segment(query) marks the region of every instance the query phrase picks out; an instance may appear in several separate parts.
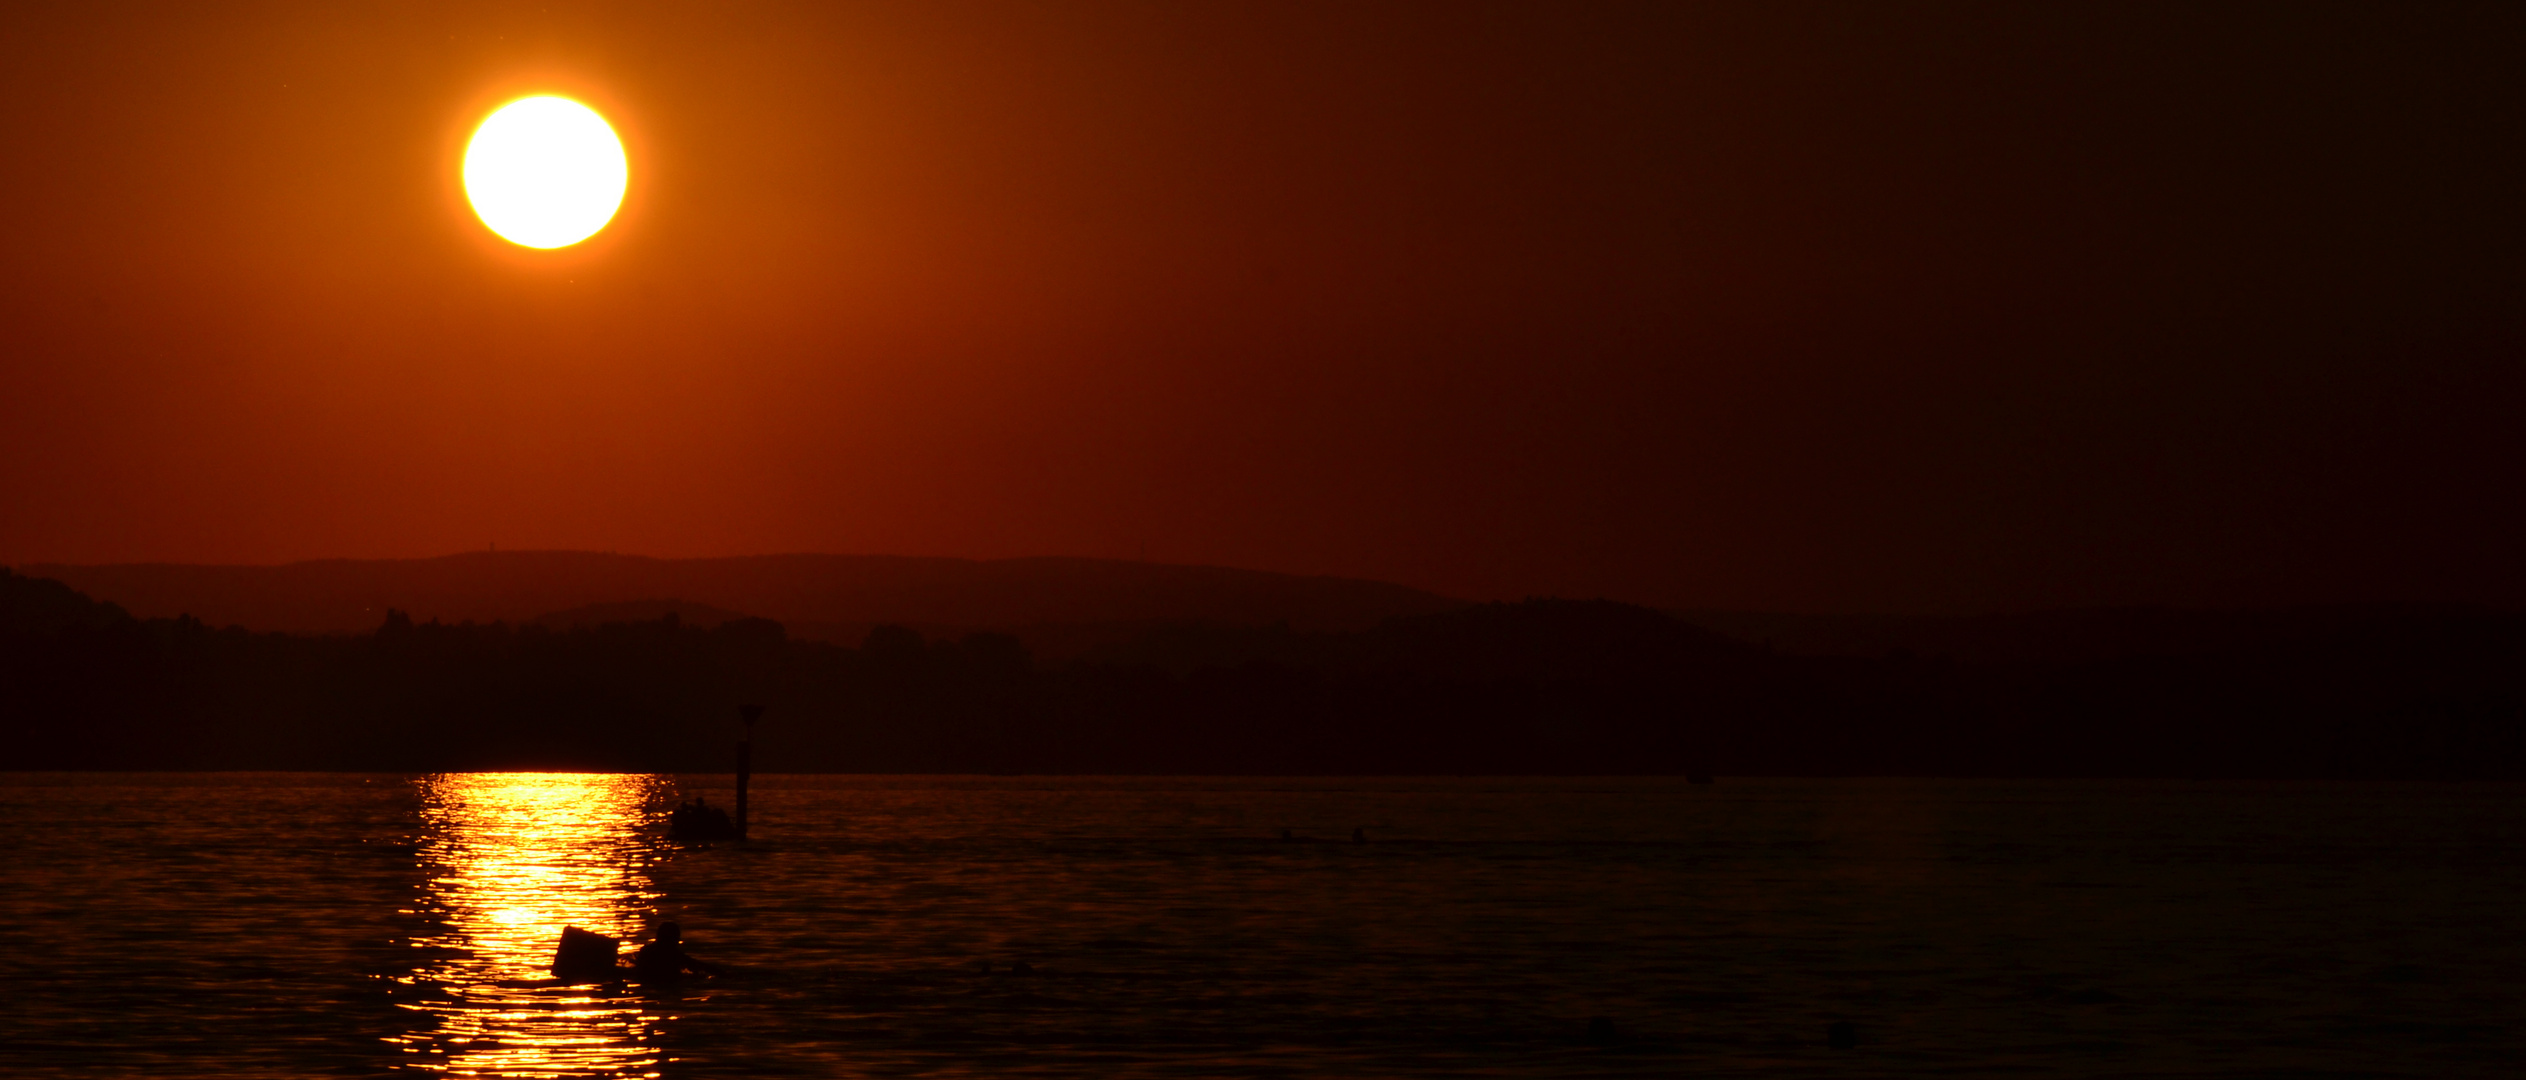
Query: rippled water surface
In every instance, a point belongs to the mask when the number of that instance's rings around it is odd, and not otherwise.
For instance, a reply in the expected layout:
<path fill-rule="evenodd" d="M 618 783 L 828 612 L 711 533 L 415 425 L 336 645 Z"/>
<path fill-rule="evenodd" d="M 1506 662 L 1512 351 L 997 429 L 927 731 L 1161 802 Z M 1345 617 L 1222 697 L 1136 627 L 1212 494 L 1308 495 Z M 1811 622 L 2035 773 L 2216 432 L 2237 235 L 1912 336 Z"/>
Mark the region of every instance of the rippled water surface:
<path fill-rule="evenodd" d="M 0 879 L 0 1075 L 748 1076 L 1821 1075 L 2505 1076 L 2526 1058 L 2526 791 L 2513 786 L 1889 781 L 1306 780 L 774 777 L 758 782 L 753 843 L 681 850 L 663 840 L 663 812 L 697 793 L 727 803 L 726 777 L 538 774 L 427 775 L 0 775 L 0 812 L 13 828 Z M 734 970 L 672 987 L 555 984 L 546 970 L 564 924 L 638 941 L 661 919 L 681 920 L 691 953 Z M 1851 1024 L 1858 1046 L 1829 1045 L 1835 1023 Z"/>

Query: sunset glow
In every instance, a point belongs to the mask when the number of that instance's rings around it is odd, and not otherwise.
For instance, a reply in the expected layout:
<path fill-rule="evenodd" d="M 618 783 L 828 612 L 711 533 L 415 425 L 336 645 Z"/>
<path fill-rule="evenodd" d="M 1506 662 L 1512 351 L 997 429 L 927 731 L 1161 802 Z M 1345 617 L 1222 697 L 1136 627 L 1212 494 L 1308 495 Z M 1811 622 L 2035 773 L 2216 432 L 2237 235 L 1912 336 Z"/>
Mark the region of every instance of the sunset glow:
<path fill-rule="evenodd" d="M 480 219 L 494 232 L 518 245 L 549 250 L 579 243 L 604 228 L 619 208 L 627 185 L 628 167 L 622 144 L 607 121 L 583 104 L 556 96 L 535 96 L 508 103 L 483 120 L 468 145 L 462 170 L 467 195 Z"/>
<path fill-rule="evenodd" d="M 641 830 L 655 779 L 625 774 L 471 773 L 433 775 L 417 781 L 425 833 L 417 850 L 427 874 L 419 905 L 441 930 L 415 942 L 428 958 L 403 982 L 441 990 L 404 1005 L 435 1018 L 433 1027 L 398 1041 L 415 1069 L 461 1076 L 655 1076 L 658 1015 L 652 1006 L 619 986 L 556 986 L 548 977 L 555 943 L 566 925 L 632 941 L 643 935 L 658 896 L 648 874 L 656 853 Z"/>

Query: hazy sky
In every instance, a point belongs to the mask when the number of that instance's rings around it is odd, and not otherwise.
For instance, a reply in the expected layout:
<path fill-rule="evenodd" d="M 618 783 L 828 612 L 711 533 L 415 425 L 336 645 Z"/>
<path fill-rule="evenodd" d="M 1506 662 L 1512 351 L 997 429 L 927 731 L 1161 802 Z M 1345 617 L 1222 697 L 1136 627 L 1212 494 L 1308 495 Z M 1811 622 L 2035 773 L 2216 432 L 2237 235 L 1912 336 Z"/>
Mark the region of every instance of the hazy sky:
<path fill-rule="evenodd" d="M 2430 599 L 2526 603 L 2526 310 L 2520 310 L 2526 5 L 1644 4 L 200 5 L 16 7 L 1 25 L 0 562 L 210 561 L 429 555 L 490 545 L 698 555 L 799 551 L 1132 557 L 1383 578 L 1473 597 L 1600 594 L 1667 605 L 1825 610 L 1982 610 L 2075 604 Z M 630 196 L 614 226 L 573 250 L 535 254 L 492 238 L 464 206 L 456 163 L 471 125 L 502 100 L 538 90 L 578 96 L 616 123 L 631 156 Z"/>

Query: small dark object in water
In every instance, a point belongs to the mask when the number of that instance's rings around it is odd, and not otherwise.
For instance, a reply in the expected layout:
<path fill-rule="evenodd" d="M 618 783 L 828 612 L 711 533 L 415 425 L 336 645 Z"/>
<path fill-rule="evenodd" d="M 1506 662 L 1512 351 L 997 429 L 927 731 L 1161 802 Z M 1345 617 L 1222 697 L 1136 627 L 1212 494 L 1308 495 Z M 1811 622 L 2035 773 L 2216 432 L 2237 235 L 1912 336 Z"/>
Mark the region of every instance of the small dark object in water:
<path fill-rule="evenodd" d="M 1285 828 L 1281 832 L 1281 839 L 1285 842 L 1292 842 L 1296 839 L 1291 829 Z"/>
<path fill-rule="evenodd" d="M 1859 1043 L 1858 1029 L 1854 1023 L 1846 1021 L 1830 1024 L 1827 1034 L 1827 1043 L 1833 1049 L 1846 1050 L 1855 1048 Z"/>
<path fill-rule="evenodd" d="M 618 976 L 617 961 L 620 945 L 617 940 L 572 926 L 565 926 L 551 966 L 552 975 L 566 982 L 600 981 Z"/>
<path fill-rule="evenodd" d="M 1023 961 L 1013 962 L 1008 972 L 1011 977 L 1026 977 L 1035 975 L 1035 971 L 1029 963 Z"/>
<path fill-rule="evenodd" d="M 1687 780 L 1689 784 L 1706 786 L 1714 784 L 1715 780 L 1710 774 L 1702 773 L 1688 773 Z"/>
<path fill-rule="evenodd" d="M 1610 1017 L 1599 1015 L 1590 1018 L 1587 1025 L 1586 1037 L 1589 1042 L 1599 1044 L 1607 1044 L 1620 1041 L 1620 1034 Z"/>
<path fill-rule="evenodd" d="M 708 805 L 698 796 L 694 801 L 681 805 L 669 815 L 669 832 L 672 839 L 681 842 L 704 842 L 737 839 L 741 834 L 726 812 L 720 808 Z"/>
<path fill-rule="evenodd" d="M 1355 844 L 1363 844 L 1368 842 L 1364 832 L 1364 828 L 1355 828 L 1353 833 L 1352 840 Z"/>
<path fill-rule="evenodd" d="M 2074 1004 L 2105 1004 L 2118 1003 L 2126 1000 L 2120 996 L 2104 989 L 2090 988 L 2069 994 L 2065 1000 Z"/>

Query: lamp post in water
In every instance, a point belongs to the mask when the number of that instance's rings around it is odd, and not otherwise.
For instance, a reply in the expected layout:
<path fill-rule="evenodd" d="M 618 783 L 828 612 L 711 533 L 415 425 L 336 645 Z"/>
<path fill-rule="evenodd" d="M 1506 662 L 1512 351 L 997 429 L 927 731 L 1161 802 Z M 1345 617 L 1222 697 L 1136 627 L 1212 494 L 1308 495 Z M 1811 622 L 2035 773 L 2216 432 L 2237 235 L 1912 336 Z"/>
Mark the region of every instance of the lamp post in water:
<path fill-rule="evenodd" d="M 735 830 L 739 841 L 746 839 L 748 832 L 752 737 L 753 726 L 764 711 L 763 705 L 746 704 L 739 707 L 739 712 L 744 725 L 744 732 L 739 743 L 736 776 L 736 815 Z"/>

